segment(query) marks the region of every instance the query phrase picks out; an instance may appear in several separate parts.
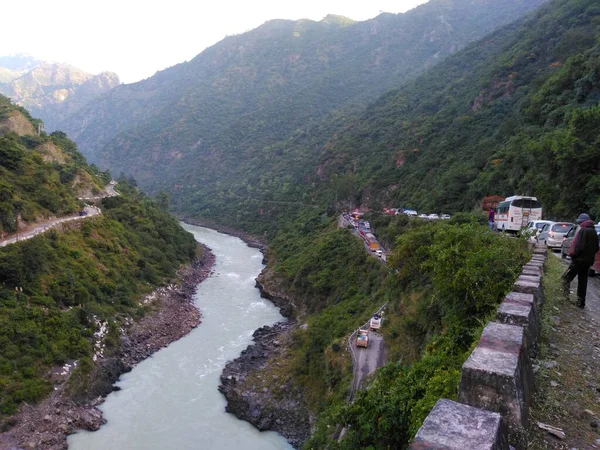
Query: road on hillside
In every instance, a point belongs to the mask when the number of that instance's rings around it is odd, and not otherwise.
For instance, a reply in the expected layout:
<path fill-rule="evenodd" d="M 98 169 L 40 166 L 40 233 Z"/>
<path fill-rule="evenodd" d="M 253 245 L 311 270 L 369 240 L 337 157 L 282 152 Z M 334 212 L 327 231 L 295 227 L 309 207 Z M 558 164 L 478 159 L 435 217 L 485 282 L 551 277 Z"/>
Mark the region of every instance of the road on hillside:
<path fill-rule="evenodd" d="M 35 227 L 19 233 L 0 241 L 0 248 L 21 241 L 30 239 L 37 235 L 45 232 L 53 228 L 62 223 L 66 222 L 82 220 L 99 215 L 101 212 L 99 208 L 94 206 L 87 206 L 83 209 L 87 214 L 83 216 L 75 215 L 51 219 L 42 223 L 36 224 Z"/>
<path fill-rule="evenodd" d="M 341 214 L 338 221 L 338 228 L 347 228 L 350 226 L 352 226 L 351 232 L 358 238 L 363 242 L 364 247 L 368 254 L 375 257 L 384 263 L 388 262 L 387 261 L 387 252 L 378 240 L 378 242 L 382 253 L 381 257 L 377 257 L 369 247 L 366 242 L 362 239 L 357 230 L 352 225 L 351 222 L 347 221 Z"/>
<path fill-rule="evenodd" d="M 356 331 L 351 338 L 352 341 L 350 347 L 352 355 L 354 369 L 353 370 L 353 381 L 351 391 L 351 400 L 356 391 L 360 389 L 368 375 L 374 373 L 376 369 L 383 366 L 386 360 L 386 353 L 383 336 L 377 332 L 371 331 L 369 335 L 369 344 L 367 348 L 359 347 L 355 347 Z"/>

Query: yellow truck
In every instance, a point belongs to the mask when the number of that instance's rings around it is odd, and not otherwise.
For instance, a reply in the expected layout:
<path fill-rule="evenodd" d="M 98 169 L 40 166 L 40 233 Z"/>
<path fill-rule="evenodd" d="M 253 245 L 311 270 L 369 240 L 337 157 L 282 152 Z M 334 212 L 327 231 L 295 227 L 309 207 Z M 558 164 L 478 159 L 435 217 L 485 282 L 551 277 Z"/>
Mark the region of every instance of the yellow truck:
<path fill-rule="evenodd" d="M 368 347 L 369 337 L 369 330 L 361 329 L 358 332 L 356 340 L 356 346 L 359 347 Z"/>
<path fill-rule="evenodd" d="M 378 242 L 375 236 L 371 233 L 366 233 L 364 238 L 370 250 L 375 251 L 379 249 L 380 247 Z"/>

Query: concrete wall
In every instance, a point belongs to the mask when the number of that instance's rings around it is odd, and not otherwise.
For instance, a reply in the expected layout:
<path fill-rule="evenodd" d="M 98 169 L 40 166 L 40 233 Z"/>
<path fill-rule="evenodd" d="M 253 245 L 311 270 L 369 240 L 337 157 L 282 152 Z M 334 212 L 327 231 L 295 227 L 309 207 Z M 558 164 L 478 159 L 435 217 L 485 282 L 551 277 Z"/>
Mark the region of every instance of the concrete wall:
<path fill-rule="evenodd" d="M 531 360 L 537 351 L 537 344 L 540 328 L 540 313 L 544 302 L 542 280 L 547 252 L 545 248 L 535 246 L 531 260 L 523 268 L 522 273 L 498 309 L 495 321 L 488 323 L 477 346 L 463 365 L 457 403 L 444 399 L 438 401 L 418 432 L 409 448 L 414 449 L 434 449 L 445 450 L 470 448 L 495 450 L 508 449 L 510 445 L 518 449 L 525 448 L 524 433 L 529 424 L 529 414 L 534 388 L 534 380 Z"/>

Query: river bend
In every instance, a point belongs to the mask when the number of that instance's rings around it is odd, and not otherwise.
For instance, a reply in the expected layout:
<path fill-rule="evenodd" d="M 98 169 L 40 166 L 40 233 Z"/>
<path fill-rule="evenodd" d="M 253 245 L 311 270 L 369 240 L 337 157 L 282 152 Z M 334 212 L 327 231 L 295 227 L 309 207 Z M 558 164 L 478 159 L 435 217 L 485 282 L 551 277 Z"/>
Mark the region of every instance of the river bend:
<path fill-rule="evenodd" d="M 201 449 L 288 450 L 292 448 L 282 436 L 272 432 L 260 432 L 250 425 L 225 412 L 225 399 L 218 391 L 219 377 L 226 362 L 236 357 L 251 343 L 253 331 L 262 326 L 271 324 L 284 319 L 269 301 L 261 298 L 255 286 L 255 278 L 262 269 L 262 255 L 257 249 L 249 248 L 239 239 L 202 227 L 185 225 L 186 229 L 194 234 L 196 239 L 211 248 L 216 257 L 214 273 L 198 286 L 194 301 L 202 314 L 202 323 L 187 336 L 156 353 L 150 358 L 142 362 L 129 373 L 123 375 L 117 384 L 122 390 L 110 394 L 100 408 L 108 422 L 97 432 L 79 432 L 69 437 L 69 450 Z"/>

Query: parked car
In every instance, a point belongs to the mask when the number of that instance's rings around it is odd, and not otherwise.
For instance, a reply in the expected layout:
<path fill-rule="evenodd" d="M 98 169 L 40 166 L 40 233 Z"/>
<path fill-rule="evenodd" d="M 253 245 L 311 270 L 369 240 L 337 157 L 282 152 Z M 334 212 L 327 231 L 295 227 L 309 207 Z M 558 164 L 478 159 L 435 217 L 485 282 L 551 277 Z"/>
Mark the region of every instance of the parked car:
<path fill-rule="evenodd" d="M 382 258 L 383 255 L 383 251 L 381 249 L 377 249 L 376 251 L 375 249 L 375 254 L 380 258 Z"/>
<path fill-rule="evenodd" d="M 422 214 L 424 213 L 420 214 L 419 213 L 418 217 L 424 219 L 428 219 L 428 215 L 426 214 Z"/>
<path fill-rule="evenodd" d="M 526 227 L 522 230 L 522 234 L 527 236 L 531 241 L 535 241 L 537 237 L 541 231 L 544 225 L 553 223 L 552 221 L 544 220 L 535 220 L 529 222 Z"/>
<path fill-rule="evenodd" d="M 448 214 L 442 214 L 441 217 L 442 220 L 447 220 L 451 218 L 452 217 Z"/>
<path fill-rule="evenodd" d="M 439 219 L 439 215 L 437 214 L 429 214 L 428 217 L 428 219 L 434 220 L 438 220 Z"/>
<path fill-rule="evenodd" d="M 563 239 L 571 229 L 576 227 L 576 224 L 565 222 L 551 222 L 550 224 L 545 224 L 537 236 L 537 241 L 546 244 L 549 249 L 560 249 L 563 243 Z"/>
<path fill-rule="evenodd" d="M 561 247 L 561 256 L 563 259 L 568 257 L 568 251 L 571 244 L 575 235 L 579 228 L 578 226 L 573 228 L 564 236 Z M 595 254 L 595 261 L 593 265 L 590 269 L 591 275 L 600 274 L 600 251 Z M 600 222 L 595 228 L 596 232 L 600 239 Z"/>

